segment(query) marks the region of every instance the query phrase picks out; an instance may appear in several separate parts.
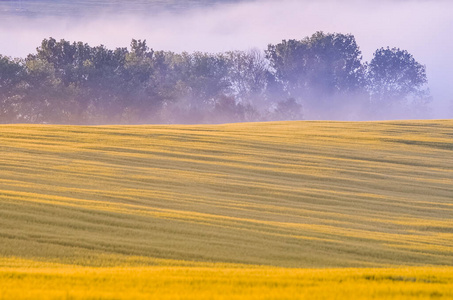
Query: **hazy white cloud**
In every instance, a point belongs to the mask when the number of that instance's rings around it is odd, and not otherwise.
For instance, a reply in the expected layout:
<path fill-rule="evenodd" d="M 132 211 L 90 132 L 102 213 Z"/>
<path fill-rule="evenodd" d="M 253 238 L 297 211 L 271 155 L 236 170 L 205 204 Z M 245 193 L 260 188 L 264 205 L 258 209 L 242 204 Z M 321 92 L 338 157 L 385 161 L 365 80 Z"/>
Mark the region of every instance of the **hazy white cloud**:
<path fill-rule="evenodd" d="M 256 47 L 263 49 L 270 43 L 276 43 L 284 39 L 300 39 L 317 31 L 349 33 L 354 34 L 366 60 L 370 59 L 376 48 L 390 46 L 408 50 L 418 61 L 427 66 L 430 84 L 435 101 L 434 112 L 436 117 L 446 117 L 447 103 L 453 99 L 449 92 L 449 86 L 453 80 L 451 73 L 453 67 L 451 31 L 453 27 L 453 1 L 402 0 L 398 1 L 360 1 L 356 0 L 338 1 L 331 0 L 317 1 L 302 1 L 284 0 L 282 1 L 251 1 L 232 4 L 211 6 L 207 8 L 189 9 L 175 13 L 165 12 L 149 15 L 100 15 L 96 17 L 78 18 L 39 17 L 35 18 L 10 17 L 0 20 L 0 53 L 16 57 L 22 57 L 35 50 L 43 38 L 51 36 L 60 39 L 83 41 L 93 45 L 103 44 L 109 47 L 124 47 L 129 45 L 131 38 L 147 39 L 149 47 L 160 50 L 171 50 L 176 52 L 197 50 L 212 52 Z"/>

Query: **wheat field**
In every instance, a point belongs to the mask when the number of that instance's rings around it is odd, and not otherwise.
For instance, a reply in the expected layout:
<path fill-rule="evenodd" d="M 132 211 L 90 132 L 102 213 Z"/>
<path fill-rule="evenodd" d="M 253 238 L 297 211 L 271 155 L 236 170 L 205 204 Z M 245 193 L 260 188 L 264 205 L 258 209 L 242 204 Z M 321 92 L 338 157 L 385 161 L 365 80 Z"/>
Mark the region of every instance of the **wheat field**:
<path fill-rule="evenodd" d="M 306 297 L 323 299 L 374 298 L 453 298 L 453 120 L 436 121 L 348 122 L 287 122 L 184 126 L 180 125 L 119 126 L 0 125 L 0 299 L 213 299 L 294 299 Z"/>

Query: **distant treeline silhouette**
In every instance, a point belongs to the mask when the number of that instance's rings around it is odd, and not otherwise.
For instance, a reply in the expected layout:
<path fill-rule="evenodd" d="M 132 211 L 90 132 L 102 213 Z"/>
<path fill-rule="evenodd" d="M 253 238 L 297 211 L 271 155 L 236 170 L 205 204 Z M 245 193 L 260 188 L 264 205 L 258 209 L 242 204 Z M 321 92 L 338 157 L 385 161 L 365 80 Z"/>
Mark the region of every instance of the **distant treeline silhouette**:
<path fill-rule="evenodd" d="M 117 124 L 164 123 L 212 123 L 279 120 L 320 119 L 359 120 L 390 118 L 417 118 L 419 112 L 426 113 L 426 105 L 430 99 L 425 68 L 405 50 L 385 48 L 378 49 L 369 63 L 363 62 L 360 50 L 353 35 L 348 34 L 315 32 L 312 36 L 299 40 L 284 40 L 278 44 L 270 44 L 266 50 L 234 51 L 216 54 L 199 52 L 189 53 L 177 53 L 166 51 L 155 51 L 147 46 L 146 40 L 132 40 L 130 48 L 108 49 L 103 45 L 94 47 L 82 42 L 57 41 L 52 38 L 44 39 L 35 54 L 30 54 L 24 59 L 15 59 L 0 55 L 0 123 Z"/>

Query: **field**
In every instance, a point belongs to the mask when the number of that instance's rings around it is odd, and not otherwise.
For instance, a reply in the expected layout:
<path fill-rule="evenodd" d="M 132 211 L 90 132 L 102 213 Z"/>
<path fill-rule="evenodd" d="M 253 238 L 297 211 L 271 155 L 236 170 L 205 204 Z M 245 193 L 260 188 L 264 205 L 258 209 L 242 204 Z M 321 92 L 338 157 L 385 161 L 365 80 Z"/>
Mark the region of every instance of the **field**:
<path fill-rule="evenodd" d="M 151 296 L 170 299 L 255 298 L 259 299 L 330 298 L 453 298 L 453 121 L 400 121 L 396 122 L 289 122 L 191 126 L 93 126 L 0 125 L 0 299 L 147 299 Z"/>

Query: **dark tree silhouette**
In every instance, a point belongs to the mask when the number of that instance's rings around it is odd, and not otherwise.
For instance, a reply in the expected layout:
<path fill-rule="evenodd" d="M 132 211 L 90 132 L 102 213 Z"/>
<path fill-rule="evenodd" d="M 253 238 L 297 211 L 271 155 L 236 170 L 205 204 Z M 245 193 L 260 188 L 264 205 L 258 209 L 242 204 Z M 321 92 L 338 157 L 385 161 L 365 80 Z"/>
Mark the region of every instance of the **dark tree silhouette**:
<path fill-rule="evenodd" d="M 318 32 L 313 35 L 302 40 L 283 40 L 280 44 L 268 46 L 266 53 L 277 78 L 287 92 L 289 96 L 302 101 L 306 109 L 312 117 L 323 117 L 343 103 L 333 103 L 337 98 L 345 101 L 349 98 L 356 99 L 356 94 L 363 93 L 364 81 L 364 68 L 361 53 L 353 35 L 337 34 L 326 34 L 322 32 Z"/>
<path fill-rule="evenodd" d="M 167 51 L 155 51 L 147 46 L 146 40 L 132 40 L 129 48 L 109 49 L 102 45 L 93 47 L 83 42 L 58 41 L 52 38 L 44 39 L 35 54 L 28 55 L 26 59 L 12 59 L 0 55 L 0 123 L 22 122 L 35 123 L 99 124 L 164 123 L 207 123 L 279 120 L 297 120 L 303 118 L 343 119 L 360 118 L 366 111 L 377 115 L 381 112 L 398 111 L 415 111 L 422 108 L 429 96 L 425 67 L 415 61 L 407 51 L 396 49 L 379 49 L 369 64 L 362 64 L 361 53 L 353 35 L 346 34 L 318 32 L 301 40 L 284 40 L 278 44 L 268 46 L 267 50 L 235 51 L 215 54 L 198 52 L 192 53 L 175 53 Z"/>
<path fill-rule="evenodd" d="M 0 55 L 0 123 L 4 123 L 15 122 L 17 119 L 17 115 L 24 97 L 23 93 L 20 89 L 20 85 L 24 84 L 26 70 L 21 61 L 11 59 L 11 58 Z"/>
<path fill-rule="evenodd" d="M 379 48 L 374 54 L 373 58 L 367 66 L 367 85 L 370 95 L 370 99 L 372 107 L 376 114 L 389 113 L 389 110 L 397 110 L 401 112 L 410 109 L 414 110 L 424 105 L 430 100 L 429 91 L 426 87 L 427 82 L 426 67 L 417 62 L 414 58 L 408 51 L 397 48 L 387 48 Z M 407 107 L 408 103 L 412 103 L 413 107 Z"/>

